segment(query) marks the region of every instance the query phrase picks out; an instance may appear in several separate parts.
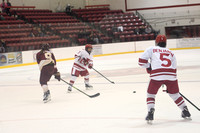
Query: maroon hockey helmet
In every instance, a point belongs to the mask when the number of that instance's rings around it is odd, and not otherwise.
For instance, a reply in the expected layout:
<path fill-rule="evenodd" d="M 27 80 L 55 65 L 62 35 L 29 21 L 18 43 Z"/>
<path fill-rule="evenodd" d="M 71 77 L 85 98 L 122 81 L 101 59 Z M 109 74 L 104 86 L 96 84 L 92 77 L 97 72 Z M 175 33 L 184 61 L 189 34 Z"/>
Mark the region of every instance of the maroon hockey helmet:
<path fill-rule="evenodd" d="M 41 45 L 41 49 L 44 51 L 45 50 L 49 50 L 50 46 L 48 43 L 45 43 Z"/>
<path fill-rule="evenodd" d="M 156 44 L 157 45 L 161 47 L 166 47 L 166 40 L 167 40 L 165 35 L 158 35 L 156 38 L 155 42 Z"/>

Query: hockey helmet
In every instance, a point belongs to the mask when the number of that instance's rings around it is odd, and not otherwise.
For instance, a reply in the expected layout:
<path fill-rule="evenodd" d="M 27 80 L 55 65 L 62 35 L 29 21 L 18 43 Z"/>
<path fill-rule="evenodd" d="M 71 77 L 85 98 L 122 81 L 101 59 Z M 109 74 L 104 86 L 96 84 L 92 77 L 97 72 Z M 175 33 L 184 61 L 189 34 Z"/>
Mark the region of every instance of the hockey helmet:
<path fill-rule="evenodd" d="M 158 35 L 156 38 L 155 42 L 156 44 L 157 45 L 161 47 L 166 47 L 166 36 L 164 35 Z"/>
<path fill-rule="evenodd" d="M 90 54 L 91 53 L 93 48 L 91 44 L 86 44 L 85 46 L 85 50 Z"/>
<path fill-rule="evenodd" d="M 41 45 L 41 49 L 44 51 L 45 50 L 49 50 L 50 46 L 48 43 L 43 44 Z"/>

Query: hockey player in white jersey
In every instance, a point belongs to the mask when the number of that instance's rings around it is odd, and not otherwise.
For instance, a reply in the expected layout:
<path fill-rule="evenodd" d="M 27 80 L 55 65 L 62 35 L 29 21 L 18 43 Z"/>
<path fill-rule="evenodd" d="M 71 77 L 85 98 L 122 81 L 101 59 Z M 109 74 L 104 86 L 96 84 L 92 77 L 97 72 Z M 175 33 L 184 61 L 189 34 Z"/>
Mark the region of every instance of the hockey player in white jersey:
<path fill-rule="evenodd" d="M 169 96 L 173 99 L 176 104 L 182 111 L 182 117 L 185 118 L 190 118 L 190 114 L 188 110 L 184 100 L 180 94 L 179 95 L 179 90 L 177 78 L 176 69 L 177 69 L 176 62 L 176 58 L 173 52 L 170 50 L 166 48 L 166 36 L 164 35 L 158 35 L 155 41 L 156 45 L 146 49 L 144 53 L 140 56 L 139 60 L 139 64 L 141 67 L 146 68 L 148 74 L 149 72 L 151 81 L 150 79 L 147 91 L 147 103 L 148 113 L 146 117 L 147 122 L 151 122 L 154 119 L 153 114 L 154 116 L 155 106 L 155 97 L 158 91 L 162 84 L 166 85 Z"/>
<path fill-rule="evenodd" d="M 91 54 L 93 48 L 91 44 L 87 44 L 86 46 L 85 44 L 85 49 L 82 50 L 75 54 L 75 58 L 73 66 L 71 72 L 71 77 L 70 84 L 68 88 L 68 92 L 71 92 L 72 90 L 72 86 L 79 75 L 84 76 L 84 80 L 86 89 L 91 88 L 93 87 L 89 84 L 89 73 L 87 69 L 87 68 L 91 69 L 93 66 L 93 58 Z"/>

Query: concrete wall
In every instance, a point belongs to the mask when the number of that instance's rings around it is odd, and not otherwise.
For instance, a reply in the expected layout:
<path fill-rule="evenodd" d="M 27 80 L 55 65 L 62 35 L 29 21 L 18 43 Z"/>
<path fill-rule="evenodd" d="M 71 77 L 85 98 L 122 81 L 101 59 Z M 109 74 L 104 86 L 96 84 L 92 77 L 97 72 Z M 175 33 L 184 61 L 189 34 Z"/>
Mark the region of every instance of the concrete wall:
<path fill-rule="evenodd" d="M 199 3 L 199 0 L 127 0 L 127 7 L 128 9 L 135 8 L 139 8 L 154 7 L 164 6 L 177 5 L 188 4 Z"/>
<path fill-rule="evenodd" d="M 86 0 L 86 5 L 98 5 L 107 4 L 107 0 Z"/>
<path fill-rule="evenodd" d="M 107 0 L 107 3 L 110 4 L 110 8 L 113 9 L 122 9 L 125 13 L 125 0 Z"/>
<path fill-rule="evenodd" d="M 36 6 L 37 9 L 49 9 L 53 11 L 57 11 L 56 10 L 58 6 L 60 7 L 62 11 L 64 11 L 67 4 L 71 4 L 75 8 L 84 8 L 84 7 L 86 4 L 86 0 L 10 0 L 10 2 L 11 2 L 13 6 Z"/>
<path fill-rule="evenodd" d="M 49 9 L 53 11 L 57 11 L 56 10 L 58 7 L 61 8 L 62 11 L 64 11 L 67 4 L 69 4 L 73 6 L 74 6 L 75 9 L 79 8 L 83 8 L 87 5 L 95 5 L 104 4 L 108 4 L 107 0 L 10 0 L 10 2 L 11 2 L 13 6 L 36 6 L 37 9 Z"/>
<path fill-rule="evenodd" d="M 139 13 L 152 25 L 154 29 L 159 30 L 160 30 L 161 34 L 165 34 L 165 27 L 174 26 L 194 25 L 199 25 L 200 23 L 200 6 L 192 6 L 190 7 L 183 7 L 169 8 L 163 9 L 143 10 L 139 10 Z M 133 0 L 127 0 L 127 7 L 128 9 L 156 7 L 168 6 L 177 5 L 182 5 L 191 4 L 200 3 L 200 1 L 198 0 Z M 120 0 L 122 1 L 124 0 Z"/>
<path fill-rule="evenodd" d="M 147 21 L 148 22 L 152 25 L 155 30 L 160 30 L 161 35 L 162 34 L 165 34 L 165 27 L 173 26 L 190 25 L 199 25 L 200 23 L 200 6 L 192 6 L 190 7 L 171 8 L 163 9 L 143 10 L 138 11 Z M 200 3 L 200 1 L 198 0 L 127 0 L 127 9 L 145 8 L 150 7 L 156 7 L 167 6 L 176 5 L 191 4 Z M 126 11 L 125 6 L 125 0 L 107 0 L 108 4 L 112 5 L 111 6 L 111 9 L 121 9 L 125 11 Z M 175 20 L 175 22 L 172 21 Z"/>

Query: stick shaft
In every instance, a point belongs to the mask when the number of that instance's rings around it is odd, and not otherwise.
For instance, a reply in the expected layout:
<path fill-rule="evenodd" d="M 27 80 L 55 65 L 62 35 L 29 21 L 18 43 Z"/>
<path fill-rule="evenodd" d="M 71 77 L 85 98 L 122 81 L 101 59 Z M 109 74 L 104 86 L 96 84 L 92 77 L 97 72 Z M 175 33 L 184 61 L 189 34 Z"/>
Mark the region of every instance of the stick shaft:
<path fill-rule="evenodd" d="M 110 80 L 98 71 L 96 70 L 97 69 L 91 68 L 95 71 L 107 80 L 112 83 L 114 83 L 114 82 Z"/>
<path fill-rule="evenodd" d="M 88 97 L 92 97 L 91 96 L 84 92 L 74 86 L 72 86 L 72 85 L 61 78 L 61 80 L 69 85 L 70 85 L 77 90 L 82 93 L 88 96 Z"/>
<path fill-rule="evenodd" d="M 187 98 L 181 93 L 179 92 L 180 95 L 193 106 L 199 111 L 200 111 L 200 108 L 199 108 L 194 104 Z M 167 90 L 164 90 L 162 91 L 168 93 Z"/>
<path fill-rule="evenodd" d="M 180 95 L 192 105 L 198 110 L 200 111 L 200 109 L 188 99 L 182 94 L 179 92 Z"/>

